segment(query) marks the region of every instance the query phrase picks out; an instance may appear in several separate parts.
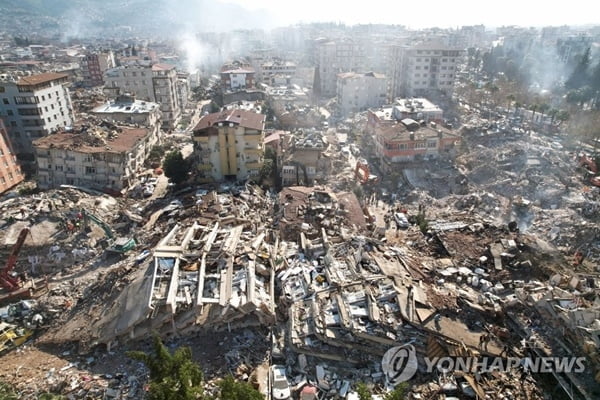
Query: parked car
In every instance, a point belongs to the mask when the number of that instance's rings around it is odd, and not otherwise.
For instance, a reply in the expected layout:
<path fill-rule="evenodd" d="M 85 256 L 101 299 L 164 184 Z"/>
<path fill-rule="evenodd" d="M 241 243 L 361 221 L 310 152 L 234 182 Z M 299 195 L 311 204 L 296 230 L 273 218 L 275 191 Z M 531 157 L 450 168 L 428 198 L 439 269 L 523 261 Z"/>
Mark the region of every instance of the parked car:
<path fill-rule="evenodd" d="M 409 227 L 409 223 L 407 218 L 405 214 L 400 212 L 396 212 L 394 215 L 394 218 L 396 222 L 398 228 L 400 228 L 405 229 Z"/>
<path fill-rule="evenodd" d="M 0 308 L 0 321 L 11 322 L 17 319 L 22 318 L 28 315 L 36 308 L 37 304 L 36 300 L 23 300 L 9 305 L 4 307 Z"/>
<path fill-rule="evenodd" d="M 273 400 L 280 400 L 289 399 L 291 395 L 291 391 L 287 377 L 285 367 L 281 365 L 272 365 L 270 368 L 272 389 L 271 391 Z"/>
<path fill-rule="evenodd" d="M 146 184 L 143 189 L 143 193 L 144 197 L 148 197 L 152 196 L 153 192 L 154 192 L 155 186 L 150 184 Z"/>

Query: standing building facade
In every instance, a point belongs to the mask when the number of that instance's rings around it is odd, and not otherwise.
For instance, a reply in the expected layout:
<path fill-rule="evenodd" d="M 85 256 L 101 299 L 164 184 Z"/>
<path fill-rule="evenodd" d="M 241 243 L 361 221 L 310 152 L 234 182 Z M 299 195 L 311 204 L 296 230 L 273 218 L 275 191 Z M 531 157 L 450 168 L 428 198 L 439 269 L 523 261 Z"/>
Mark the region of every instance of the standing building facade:
<path fill-rule="evenodd" d="M 342 72 L 358 71 L 363 68 L 365 56 L 363 46 L 359 43 L 349 39 L 334 41 L 319 39 L 315 47 L 316 54 L 315 58 L 316 62 L 315 84 L 313 88 L 316 94 L 322 97 L 327 98 L 335 97 L 337 90 L 337 75 Z"/>
<path fill-rule="evenodd" d="M 0 82 L 0 115 L 4 119 L 11 143 L 17 155 L 34 155 L 32 140 L 43 137 L 60 129 L 73 124 L 73 112 L 70 94 L 68 88 L 68 75 L 61 73 L 44 73 L 40 74 L 17 78 L 6 76 Z"/>
<path fill-rule="evenodd" d="M 136 182 L 137 173 L 141 171 L 144 163 L 156 139 L 148 129 L 143 128 L 120 126 L 111 126 L 104 123 L 98 125 L 80 125 L 69 131 L 62 131 L 50 136 L 34 140 L 38 169 L 37 174 L 38 186 L 42 188 L 56 188 L 63 184 L 81 186 L 116 194 L 120 193 Z"/>
<path fill-rule="evenodd" d="M 337 93 L 338 108 L 342 116 L 365 110 L 368 108 L 379 107 L 385 104 L 387 99 L 387 81 L 384 75 L 372 72 L 364 73 L 347 72 L 338 74 Z"/>
<path fill-rule="evenodd" d="M 115 61 L 112 51 L 106 51 L 108 52 L 88 53 L 81 57 L 80 64 L 83 80 L 83 84 L 87 87 L 100 86 L 104 84 L 103 75 L 106 70 L 115 67 Z"/>
<path fill-rule="evenodd" d="M 151 132 L 153 137 L 157 138 L 157 141 L 160 142 L 161 136 L 161 113 L 159 105 L 156 103 L 138 100 L 133 96 L 129 95 L 120 95 L 114 101 L 110 101 L 105 104 L 95 107 L 90 113 L 103 120 L 118 123 L 133 124 L 148 128 Z"/>
<path fill-rule="evenodd" d="M 456 77 L 457 69 L 462 53 L 460 49 L 450 47 L 437 43 L 429 42 L 416 45 L 406 49 L 403 59 L 404 62 L 402 83 L 403 87 L 401 91 L 402 97 L 425 97 L 433 92 L 442 92 L 447 94 L 451 94 L 454 88 L 454 84 Z"/>
<path fill-rule="evenodd" d="M 227 179 L 243 180 L 258 176 L 263 165 L 264 157 L 264 141 L 265 115 L 251 111 L 232 109 L 203 116 L 193 130 L 194 148 L 194 157 L 197 163 L 197 173 L 201 180 L 208 180 L 221 181 Z"/>
<path fill-rule="evenodd" d="M 16 159 L 16 155 L 13 153 L 3 121 L 0 118 L 0 194 L 4 193 L 24 180 L 24 176 Z"/>
<path fill-rule="evenodd" d="M 180 105 L 177 86 L 178 76 L 175 66 L 168 64 L 160 64 L 146 65 L 139 63 L 135 63 L 114 68 L 105 72 L 104 77 L 105 82 L 104 93 L 109 96 L 116 98 L 118 95 L 127 93 L 135 95 L 137 99 L 159 103 L 162 114 L 162 125 L 163 129 L 174 129 L 178 123 L 181 117 L 181 107 Z"/>

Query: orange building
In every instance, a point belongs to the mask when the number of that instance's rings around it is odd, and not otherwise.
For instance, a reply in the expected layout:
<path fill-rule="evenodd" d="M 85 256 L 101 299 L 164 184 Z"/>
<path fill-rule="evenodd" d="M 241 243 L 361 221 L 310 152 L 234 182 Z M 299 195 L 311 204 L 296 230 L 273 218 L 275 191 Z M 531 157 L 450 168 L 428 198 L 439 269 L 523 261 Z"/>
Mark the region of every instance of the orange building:
<path fill-rule="evenodd" d="M 411 119 L 405 119 L 398 123 L 386 123 L 378 124 L 373 127 L 375 144 L 377 156 L 381 161 L 382 166 L 387 166 L 391 168 L 391 164 L 398 162 L 403 162 L 412 161 L 419 157 L 426 158 L 434 158 L 439 156 L 439 154 L 454 147 L 456 143 L 460 141 L 460 136 L 450 130 L 445 128 L 434 122 L 427 124 L 423 123 L 419 123 Z"/>
<path fill-rule="evenodd" d="M 0 118 L 0 194 L 4 193 L 24 180 L 24 178 L 21 169 L 16 160 L 16 156 L 12 151 L 11 145 L 8 139 L 8 135 L 3 122 Z"/>

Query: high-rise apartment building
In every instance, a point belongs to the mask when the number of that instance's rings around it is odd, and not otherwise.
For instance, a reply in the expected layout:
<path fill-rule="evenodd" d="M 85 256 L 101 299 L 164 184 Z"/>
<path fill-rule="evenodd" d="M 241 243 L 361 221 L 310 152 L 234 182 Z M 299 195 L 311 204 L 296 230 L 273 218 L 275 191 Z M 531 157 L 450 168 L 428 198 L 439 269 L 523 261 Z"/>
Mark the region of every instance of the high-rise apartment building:
<path fill-rule="evenodd" d="M 33 155 L 32 140 L 43 137 L 60 129 L 73 124 L 73 113 L 71 100 L 68 88 L 68 75 L 61 73 L 43 73 L 36 75 L 26 76 L 18 78 L 5 75 L 0 81 L 0 116 L 4 119 L 9 138 L 16 153 Z"/>
<path fill-rule="evenodd" d="M 8 139 L 8 135 L 2 120 L 0 118 L 0 195 L 24 180 L 24 177 L 18 164 L 16 159 L 16 155 L 13 153 Z"/>
<path fill-rule="evenodd" d="M 117 97 L 118 95 L 128 93 L 134 95 L 140 100 L 155 102 L 159 104 L 162 114 L 163 129 L 171 129 L 175 128 L 181 117 L 181 108 L 179 100 L 177 86 L 178 76 L 175 66 L 167 64 L 160 64 L 146 65 L 137 63 L 128 65 L 120 66 L 106 71 L 104 75 L 105 85 L 104 91 L 108 96 Z"/>

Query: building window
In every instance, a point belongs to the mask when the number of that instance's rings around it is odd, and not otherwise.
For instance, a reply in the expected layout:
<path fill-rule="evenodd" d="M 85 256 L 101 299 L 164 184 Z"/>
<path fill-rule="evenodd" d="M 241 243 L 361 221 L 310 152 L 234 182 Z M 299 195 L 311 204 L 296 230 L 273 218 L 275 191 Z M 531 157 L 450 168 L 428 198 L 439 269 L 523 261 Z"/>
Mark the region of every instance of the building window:
<path fill-rule="evenodd" d="M 96 173 L 96 169 L 95 167 L 87 166 L 85 168 L 85 174 L 89 175 L 90 174 L 94 174 Z"/>
<path fill-rule="evenodd" d="M 7 98 L 3 98 L 3 104 L 9 104 L 9 100 Z"/>
<path fill-rule="evenodd" d="M 436 148 L 437 146 L 437 142 L 434 140 L 429 140 L 427 143 L 427 147 L 430 148 Z"/>

